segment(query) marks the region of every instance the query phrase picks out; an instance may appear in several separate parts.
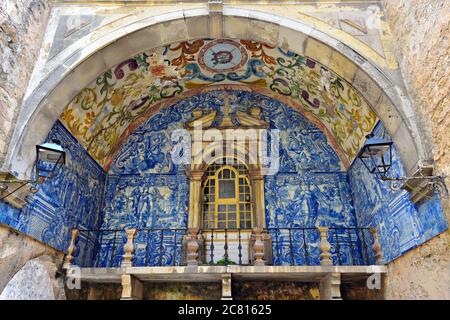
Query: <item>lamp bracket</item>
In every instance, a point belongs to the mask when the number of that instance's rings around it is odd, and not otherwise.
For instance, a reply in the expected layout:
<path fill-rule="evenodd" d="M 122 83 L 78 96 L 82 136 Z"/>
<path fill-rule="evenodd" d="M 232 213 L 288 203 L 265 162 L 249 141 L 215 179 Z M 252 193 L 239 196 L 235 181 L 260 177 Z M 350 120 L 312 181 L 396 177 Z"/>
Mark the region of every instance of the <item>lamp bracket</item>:
<path fill-rule="evenodd" d="M 400 189 L 404 189 L 410 193 L 410 198 L 413 203 L 418 203 L 425 199 L 429 198 L 433 198 L 437 192 L 441 198 L 447 198 L 449 195 L 448 189 L 446 185 L 445 180 L 448 176 L 435 175 L 424 175 L 422 170 L 419 169 L 416 175 L 412 176 L 394 178 L 386 177 L 380 177 L 384 181 L 390 181 L 392 190 L 396 191 Z"/>
<path fill-rule="evenodd" d="M 10 173 L 0 173 L 0 200 L 5 202 L 16 208 L 21 208 L 25 206 L 28 202 L 32 195 L 36 193 L 39 189 L 38 185 L 44 181 L 43 179 L 33 180 L 22 180 L 18 179 Z"/>

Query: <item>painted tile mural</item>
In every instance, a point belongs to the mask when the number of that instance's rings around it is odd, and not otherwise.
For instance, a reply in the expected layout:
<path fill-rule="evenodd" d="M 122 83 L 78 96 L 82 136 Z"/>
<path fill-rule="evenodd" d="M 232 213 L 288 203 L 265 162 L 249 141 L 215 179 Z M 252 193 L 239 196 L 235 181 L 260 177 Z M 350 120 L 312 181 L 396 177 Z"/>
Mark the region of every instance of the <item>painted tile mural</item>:
<path fill-rule="evenodd" d="M 362 260 L 359 236 L 355 230 L 346 228 L 356 227 L 356 219 L 350 194 L 350 188 L 346 172 L 342 171 L 339 159 L 332 147 L 328 144 L 325 135 L 305 119 L 301 117 L 294 117 L 289 113 L 295 113 L 291 108 L 280 112 L 277 118 L 294 120 L 283 120 L 278 124 L 281 131 L 280 162 L 280 172 L 274 176 L 265 176 L 266 223 L 273 240 L 274 263 L 279 265 L 295 263 L 301 265 L 308 264 L 315 265 L 319 264 L 319 251 L 318 247 L 319 235 L 316 226 L 326 226 L 337 228 L 331 231 L 332 235 L 329 240 L 332 245 L 333 259 L 335 264 L 361 264 Z M 294 245 L 290 243 L 291 238 Z"/>
<path fill-rule="evenodd" d="M 136 265 L 165 265 L 178 264 L 181 258 L 181 240 L 184 230 L 168 231 L 161 237 L 160 228 L 186 228 L 187 221 L 189 184 L 182 168 L 175 166 L 170 159 L 170 137 L 173 130 L 184 127 L 194 109 L 216 110 L 221 117 L 224 91 L 213 91 L 186 99 L 162 110 L 134 131 L 118 152 L 110 168 L 105 199 L 105 215 L 102 229 L 147 228 L 155 231 L 144 230 L 137 235 L 135 261 Z M 236 111 L 246 111 L 255 104 L 262 108 L 262 118 L 270 123 L 270 127 L 280 129 L 281 154 L 280 174 L 266 179 L 266 196 L 268 227 L 313 227 L 323 224 L 336 227 L 354 227 L 356 223 L 346 173 L 342 171 L 342 163 L 327 141 L 325 135 L 296 111 L 282 103 L 262 95 L 243 91 L 227 91 L 231 109 L 232 120 Z M 341 264 L 357 263 L 356 259 L 361 259 L 358 240 L 355 233 L 337 230 L 335 235 L 339 237 Z M 123 232 L 114 240 L 113 234 L 105 235 L 98 266 L 107 266 L 112 257 L 113 265 L 119 265 L 121 253 L 118 248 L 122 246 L 124 239 Z M 307 253 L 308 263 L 318 264 L 317 231 L 307 231 L 308 241 L 314 243 Z M 283 235 L 279 235 L 280 245 L 273 250 L 284 250 L 276 264 L 287 263 L 288 255 L 283 240 Z M 294 250 L 298 251 L 295 263 L 305 263 L 301 241 L 297 239 Z M 294 240 L 303 235 L 294 231 Z"/>
<path fill-rule="evenodd" d="M 380 241 L 385 262 L 389 262 L 414 247 L 419 245 L 447 229 L 447 224 L 444 217 L 440 201 L 437 196 L 418 205 L 414 205 L 409 199 L 409 194 L 405 190 L 393 191 L 390 187 L 390 183 L 375 179 L 367 170 L 358 158 L 349 169 L 349 176 L 356 214 L 359 226 L 374 226 L 378 228 L 380 235 Z M 406 175 L 397 151 L 394 146 L 393 153 L 393 165 L 388 174 L 389 177 L 402 177 Z M 374 135 L 382 137 L 385 131 L 380 122 L 374 130 Z"/>
<path fill-rule="evenodd" d="M 271 96 L 313 117 L 332 135 L 335 148 L 342 159 L 345 168 L 351 163 L 364 141 L 364 137 L 372 130 L 377 120 L 376 116 L 361 96 L 343 79 L 317 62 L 305 57 L 262 43 L 243 40 L 222 39 L 218 40 L 199 39 L 194 41 L 178 43 L 145 52 L 121 63 L 107 71 L 79 93 L 67 107 L 61 117 L 61 121 L 95 159 L 108 171 L 110 165 L 121 145 L 132 131 L 163 106 L 171 105 L 189 96 L 195 95 L 216 85 L 241 85 L 249 90 Z"/>
<path fill-rule="evenodd" d="M 66 251 L 69 241 L 71 228 L 89 229 L 98 228 L 101 218 L 100 213 L 103 200 L 103 195 L 106 176 L 102 169 L 86 152 L 83 148 L 64 127 L 61 123 L 57 122 L 49 134 L 48 140 L 58 139 L 67 153 L 67 166 L 57 167 L 57 173 L 54 178 L 43 183 L 37 193 L 31 199 L 30 203 L 20 210 L 11 207 L 4 202 L 0 202 L 0 222 L 7 224 L 14 228 L 48 244 L 57 249 Z M 80 244 L 85 240 L 80 239 Z"/>
<path fill-rule="evenodd" d="M 44 183 L 38 192 L 21 211 L 0 202 L 0 221 L 60 250 L 67 249 L 70 229 L 76 225 L 81 231 L 77 244 L 77 262 L 91 265 L 94 259 L 97 267 L 119 265 L 125 240 L 124 228 L 141 228 L 135 239 L 135 265 L 178 265 L 182 258 L 182 240 L 187 223 L 189 184 L 184 169 L 173 164 L 170 157 L 172 131 L 183 127 L 191 118 L 193 109 L 202 108 L 207 113 L 214 109 L 221 119 L 225 91 L 215 90 L 189 97 L 160 110 L 132 131 L 115 154 L 106 173 L 59 121 L 47 137 L 60 139 L 68 154 L 68 165 L 60 168 L 55 178 Z M 387 262 L 447 229 L 439 199 L 431 199 L 419 205 L 412 205 L 405 191 L 392 191 L 388 184 L 374 179 L 359 160 L 355 161 L 347 175 L 344 165 L 323 129 L 292 108 L 281 102 L 264 95 L 249 91 L 227 90 L 231 109 L 230 115 L 233 120 L 237 111 L 247 111 L 254 106 L 261 107 L 262 119 L 268 122 L 271 129 L 280 129 L 280 173 L 265 178 L 265 198 L 267 227 L 272 236 L 274 264 L 318 264 L 319 251 L 318 247 L 319 237 L 316 227 L 322 225 L 329 226 L 334 264 L 360 264 L 375 263 L 369 247 L 372 239 L 367 231 L 357 231 L 353 228 L 376 226 L 379 230 L 384 258 Z M 403 176 L 404 171 L 396 151 L 391 176 Z M 380 124 L 374 131 L 378 136 L 385 131 Z M 88 230 L 94 229 L 107 230 L 97 233 Z"/>

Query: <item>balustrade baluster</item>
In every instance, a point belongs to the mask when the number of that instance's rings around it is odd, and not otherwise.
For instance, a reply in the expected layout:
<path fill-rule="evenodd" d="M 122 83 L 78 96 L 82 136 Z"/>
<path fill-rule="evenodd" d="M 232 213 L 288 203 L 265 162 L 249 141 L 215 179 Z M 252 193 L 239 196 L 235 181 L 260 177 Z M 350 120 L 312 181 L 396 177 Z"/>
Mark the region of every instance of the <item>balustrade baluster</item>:
<path fill-rule="evenodd" d="M 357 228 L 335 227 L 331 228 L 321 227 L 319 231 L 321 238 L 319 245 L 321 252 L 319 257 L 322 264 L 328 265 L 330 256 L 328 239 L 333 241 L 336 256 L 335 264 L 340 265 L 347 263 L 351 265 L 372 263 L 368 250 L 366 231 L 376 236 L 376 231 L 365 228 Z M 274 265 L 282 265 L 285 257 L 285 262 L 293 266 L 300 262 L 296 260 L 300 254 L 303 265 L 310 265 L 315 263 L 314 257 L 310 251 L 309 236 L 308 232 L 315 228 L 291 227 L 287 228 L 269 228 L 265 230 L 270 236 L 274 242 L 273 261 Z M 82 233 L 86 236 L 85 240 L 84 253 L 80 254 L 80 266 L 107 267 L 115 267 L 117 258 L 121 251 L 119 246 L 123 230 L 100 230 L 83 230 Z M 168 262 L 168 265 L 175 266 L 180 264 L 177 259 L 181 259 L 179 248 L 183 246 L 185 237 L 178 231 L 187 229 L 170 228 L 164 229 L 159 228 L 155 229 L 145 228 L 146 234 L 146 244 L 144 262 L 144 266 L 153 265 L 162 266 L 166 263 L 164 259 L 165 244 L 164 236 L 172 239 L 171 249 L 167 249 L 172 255 L 172 262 Z M 230 261 L 230 248 L 234 250 L 237 248 L 237 264 L 246 265 L 243 252 L 244 246 L 242 229 L 238 229 L 232 234 L 238 236 L 237 246 L 230 246 L 230 241 L 236 242 L 234 236 L 230 238 L 229 229 L 221 229 L 217 234 L 215 229 L 210 229 L 210 242 L 209 246 L 203 241 L 204 245 L 203 250 L 210 249 L 208 264 L 214 265 L 214 251 L 217 237 L 223 244 L 224 251 L 223 260 L 227 266 Z M 151 261 L 152 254 L 151 245 L 156 245 L 160 247 L 155 261 Z M 377 253 L 377 259 L 381 260 L 381 254 L 379 248 L 379 243 L 374 244 L 374 249 Z M 258 249 L 264 239 L 263 235 L 259 240 Z M 152 232 L 156 232 L 155 239 L 152 238 Z M 296 232 L 302 231 L 301 235 L 296 236 Z M 349 241 L 347 250 L 346 240 Z M 352 236 L 355 231 L 355 240 Z M 348 253 L 350 257 L 343 256 Z M 303 249 L 304 256 L 300 253 Z M 302 238 L 304 243 L 300 244 Z M 94 233 L 95 238 L 91 239 Z M 92 265 L 87 261 L 92 261 Z M 103 247 L 104 243 L 108 246 Z M 285 252 L 282 250 L 290 250 Z"/>
<path fill-rule="evenodd" d="M 380 265 L 383 263 L 383 257 L 381 249 L 381 244 L 380 244 L 378 235 L 377 230 L 375 227 L 373 227 L 369 229 L 369 230 L 372 235 L 373 239 L 373 243 L 372 248 L 374 252 L 375 256 L 375 264 Z"/>

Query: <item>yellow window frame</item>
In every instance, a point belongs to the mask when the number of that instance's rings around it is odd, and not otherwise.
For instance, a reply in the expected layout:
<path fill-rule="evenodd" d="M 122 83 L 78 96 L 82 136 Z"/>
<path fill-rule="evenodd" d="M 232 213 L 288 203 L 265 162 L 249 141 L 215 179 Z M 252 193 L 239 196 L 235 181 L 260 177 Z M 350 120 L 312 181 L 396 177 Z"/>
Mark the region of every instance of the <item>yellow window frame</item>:
<path fill-rule="evenodd" d="M 211 212 L 209 211 L 212 203 L 208 201 L 204 201 L 205 190 L 207 187 L 214 186 L 214 229 L 219 229 L 219 222 L 225 222 L 226 229 L 228 229 L 229 221 L 230 223 L 228 205 L 235 205 L 235 212 L 236 216 L 234 220 L 236 224 L 236 229 L 241 229 L 241 219 L 245 222 L 249 220 L 245 214 L 249 212 L 245 210 L 245 205 L 249 205 L 250 209 L 249 211 L 250 215 L 250 228 L 244 228 L 243 230 L 251 229 L 253 225 L 253 209 L 252 186 L 248 174 L 239 174 L 239 171 L 231 165 L 224 165 L 217 169 L 214 176 L 208 176 L 203 184 L 202 191 L 202 224 L 205 228 L 205 214 L 204 207 L 206 203 L 208 206 L 208 216 L 207 222 L 209 227 L 211 223 Z M 227 169 L 234 173 L 235 193 L 233 198 L 219 198 L 219 180 L 232 180 L 228 179 L 219 178 L 220 173 L 221 173 Z M 246 193 L 241 193 L 244 195 L 244 201 L 239 200 L 241 194 L 240 189 L 240 179 L 244 179 L 246 184 L 243 187 L 247 186 L 249 199 L 247 202 L 245 199 Z M 219 205 L 225 205 L 225 212 L 220 212 L 225 214 L 225 220 L 219 220 Z M 241 213 L 240 205 L 244 206 L 243 212 Z"/>

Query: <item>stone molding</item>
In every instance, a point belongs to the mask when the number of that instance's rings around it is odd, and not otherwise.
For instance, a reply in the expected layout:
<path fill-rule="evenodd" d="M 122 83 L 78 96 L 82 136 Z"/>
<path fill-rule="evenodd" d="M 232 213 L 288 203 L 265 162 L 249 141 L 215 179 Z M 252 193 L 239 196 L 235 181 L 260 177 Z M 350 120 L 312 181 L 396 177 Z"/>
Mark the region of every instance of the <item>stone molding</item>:
<path fill-rule="evenodd" d="M 23 104 L 13 136 L 10 142 L 7 158 L 0 171 L 13 173 L 21 179 L 30 176 L 34 157 L 28 150 L 44 140 L 51 127 L 70 100 L 93 79 L 104 70 L 128 57 L 151 48 L 178 41 L 211 36 L 208 23 L 202 28 L 193 29 L 195 24 L 208 21 L 210 15 L 207 8 L 181 10 L 150 17 L 145 12 L 116 22 L 116 29 L 103 29 L 96 31 L 97 39 L 88 36 L 79 40 L 52 59 L 46 66 L 48 71 Z M 264 33 L 274 34 L 274 39 L 280 37 L 280 29 L 289 29 L 292 35 L 288 40 L 293 44 L 295 37 L 304 39 L 306 35 L 305 46 L 308 50 L 309 45 L 320 46 L 342 55 L 358 67 L 352 82 L 355 88 L 360 91 L 371 89 L 371 95 L 363 94 L 369 99 L 374 110 L 383 122 L 388 123 L 387 128 L 393 140 L 399 147 L 402 159 L 408 172 L 414 171 L 420 161 L 430 162 L 432 153 L 429 145 L 424 144 L 417 118 L 406 95 L 401 87 L 383 73 L 376 64 L 364 58 L 343 42 L 302 22 L 264 12 L 259 12 L 225 6 L 222 13 L 224 21 L 224 37 L 241 37 L 253 40 L 261 40 L 257 28 L 248 28 L 243 35 L 233 34 L 225 21 L 230 18 L 238 18 L 247 23 L 257 21 L 260 27 L 264 27 Z M 161 32 L 161 28 L 174 31 L 169 33 Z M 143 43 L 153 43 L 150 47 Z M 138 41 L 144 38 L 149 41 Z"/>

